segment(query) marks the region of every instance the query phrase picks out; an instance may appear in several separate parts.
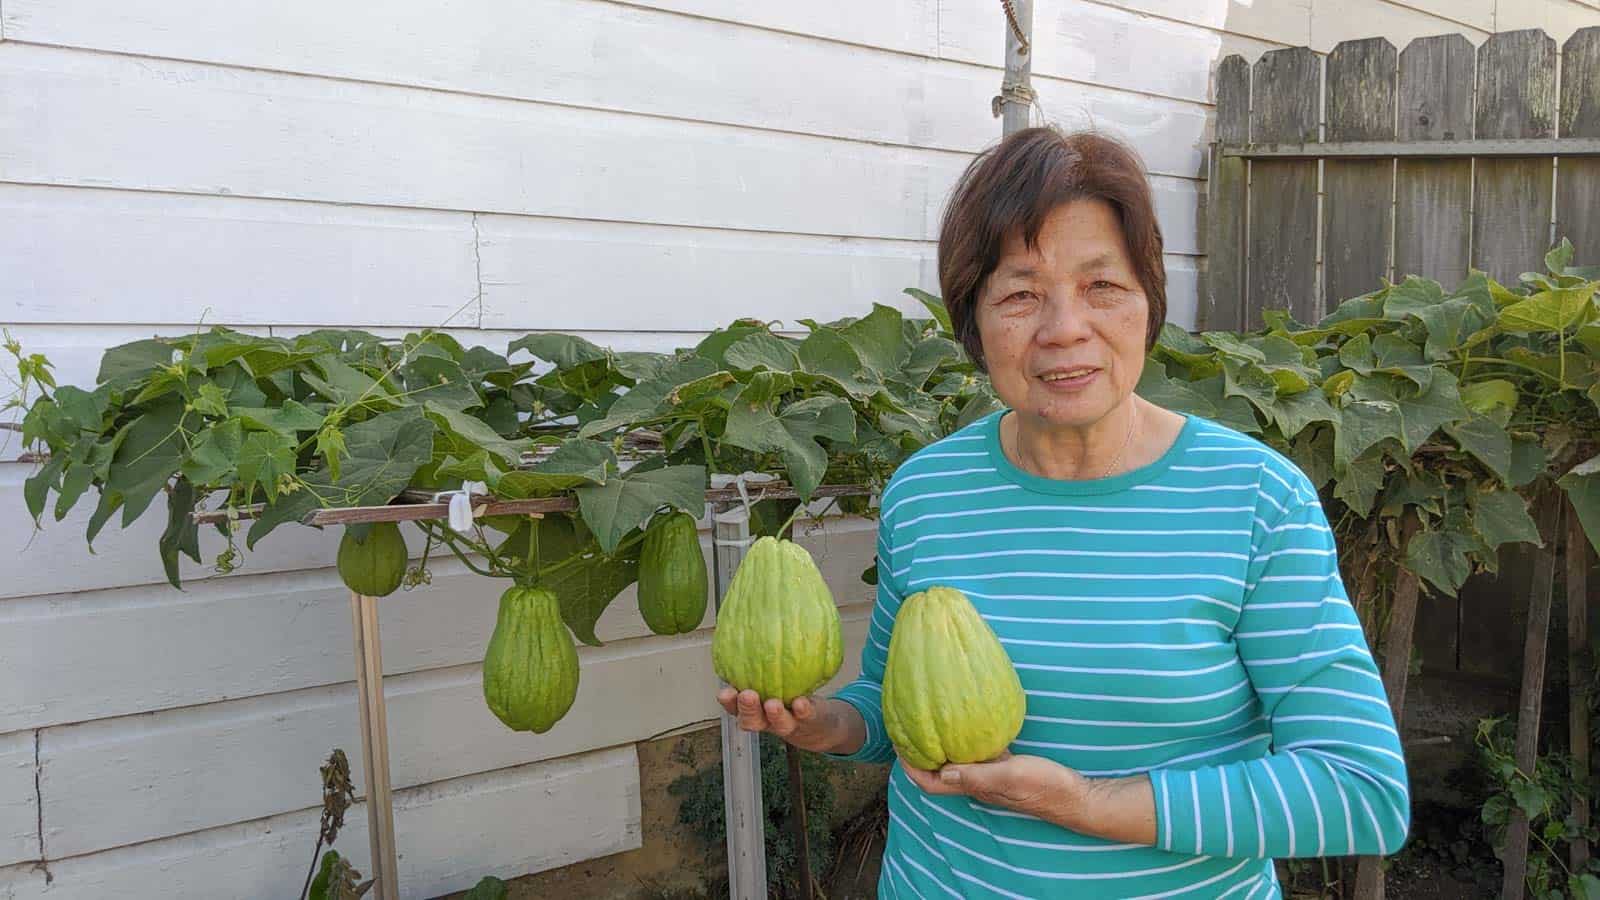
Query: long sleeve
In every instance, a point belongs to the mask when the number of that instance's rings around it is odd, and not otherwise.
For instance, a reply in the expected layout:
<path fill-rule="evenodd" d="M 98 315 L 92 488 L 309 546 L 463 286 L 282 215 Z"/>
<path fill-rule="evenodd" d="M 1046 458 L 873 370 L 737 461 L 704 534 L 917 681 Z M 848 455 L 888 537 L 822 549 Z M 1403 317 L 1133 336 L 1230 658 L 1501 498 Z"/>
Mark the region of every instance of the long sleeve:
<path fill-rule="evenodd" d="M 1384 687 L 1339 574 L 1334 539 L 1322 508 L 1307 491 L 1281 510 L 1266 508 L 1275 521 L 1257 520 L 1243 603 L 1233 637 L 1270 729 L 1273 747 L 1268 755 L 1253 760 L 1192 768 L 1160 768 L 1150 772 L 1157 810 L 1157 845 L 1170 851 L 1220 857 L 1299 857 L 1392 854 L 1404 844 L 1410 825 L 1409 783 L 1403 753 Z"/>
<path fill-rule="evenodd" d="M 873 612 L 870 619 L 858 677 L 840 689 L 833 697 L 849 703 L 859 711 L 865 723 L 867 737 L 862 747 L 852 754 L 825 754 L 838 759 L 878 763 L 891 761 L 895 758 L 894 749 L 885 729 L 882 710 L 882 684 L 891 632 L 904 592 L 895 582 L 893 559 L 886 542 L 890 526 L 880 517 L 877 541 L 877 589 Z"/>

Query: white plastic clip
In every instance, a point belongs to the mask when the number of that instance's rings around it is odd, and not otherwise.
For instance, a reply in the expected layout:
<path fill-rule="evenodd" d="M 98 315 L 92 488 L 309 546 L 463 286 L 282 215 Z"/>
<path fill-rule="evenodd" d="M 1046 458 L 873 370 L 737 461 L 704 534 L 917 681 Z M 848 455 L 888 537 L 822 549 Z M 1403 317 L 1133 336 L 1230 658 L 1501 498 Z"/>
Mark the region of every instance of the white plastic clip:
<path fill-rule="evenodd" d="M 472 497 L 474 493 L 482 495 L 488 492 L 484 482 L 464 482 L 459 490 L 434 493 L 433 498 L 434 503 L 448 498 L 449 503 L 448 514 L 448 521 L 451 528 L 458 533 L 466 533 L 472 529 L 474 519 L 486 508 L 482 506 L 472 507 Z"/>
<path fill-rule="evenodd" d="M 746 515 L 750 513 L 752 502 L 747 489 L 747 484 L 763 484 L 779 481 L 777 476 L 767 473 L 746 472 L 735 475 L 714 473 L 710 476 L 711 486 L 715 488 L 724 488 L 731 485 L 737 487 Z M 761 498 L 758 494 L 757 501 Z"/>

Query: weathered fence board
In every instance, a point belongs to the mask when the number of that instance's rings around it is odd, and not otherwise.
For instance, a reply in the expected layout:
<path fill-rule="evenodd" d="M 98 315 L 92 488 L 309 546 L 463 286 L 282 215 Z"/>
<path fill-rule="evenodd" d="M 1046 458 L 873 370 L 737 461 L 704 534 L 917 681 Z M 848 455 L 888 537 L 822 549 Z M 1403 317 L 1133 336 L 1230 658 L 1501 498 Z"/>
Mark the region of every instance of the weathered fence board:
<path fill-rule="evenodd" d="M 1563 46 L 1558 136 L 1600 138 L 1600 25 L 1576 31 Z M 1556 198 L 1556 223 L 1557 241 L 1563 235 L 1572 241 L 1579 264 L 1590 265 L 1600 259 L 1600 158 L 1579 159 L 1562 157 L 1558 162 Z"/>
<path fill-rule="evenodd" d="M 1202 330 L 1219 329 L 1237 330 L 1243 327 L 1246 295 L 1244 249 L 1246 229 L 1246 192 L 1249 163 L 1244 159 L 1213 152 L 1210 159 L 1207 216 L 1207 244 L 1208 266 L 1204 302 L 1197 316 L 1197 329 Z M 1231 56 L 1221 62 L 1218 70 L 1216 139 L 1222 144 L 1249 141 L 1250 67 L 1241 56 Z"/>
<path fill-rule="evenodd" d="M 1318 163 L 1314 161 L 1270 161 L 1253 162 L 1250 172 L 1246 328 L 1259 326 L 1263 309 L 1288 309 L 1299 321 L 1314 321 L 1320 313 L 1316 289 Z M 1252 69 L 1251 142 L 1312 143 L 1318 141 L 1318 102 L 1321 72 L 1320 59 L 1306 46 L 1265 52 Z"/>
<path fill-rule="evenodd" d="M 1590 562 L 1590 546 L 1575 507 L 1569 504 L 1566 511 L 1568 523 L 1566 538 L 1566 585 L 1569 710 L 1569 745 L 1571 749 L 1573 773 L 1580 778 L 1590 775 L 1592 743 L 1586 687 L 1591 684 L 1589 636 L 1589 615 L 1588 570 Z M 1570 842 L 1570 869 L 1575 872 L 1585 871 L 1592 849 L 1583 833 L 1590 823 L 1589 802 L 1581 795 L 1575 795 L 1572 802 L 1571 815 L 1578 833 Z"/>
<path fill-rule="evenodd" d="M 1393 160 L 1326 161 L 1324 165 L 1325 241 L 1322 292 L 1326 308 L 1332 309 L 1340 300 L 1368 292 L 1389 274 L 1392 227 Z M 1339 43 L 1327 59 L 1325 92 L 1328 141 L 1389 140 L 1395 139 L 1397 49 L 1382 37 Z"/>
<path fill-rule="evenodd" d="M 1397 162 L 1395 212 L 1394 270 L 1397 281 L 1410 273 L 1453 286 L 1468 273 L 1471 246 L 1467 212 L 1471 204 L 1472 160 L 1401 160 Z M 1397 140 L 1418 142 L 1465 139 L 1472 137 L 1474 48 L 1462 35 L 1444 35 L 1413 40 L 1399 55 L 1399 67 Z"/>
<path fill-rule="evenodd" d="M 1474 264 L 1497 280 L 1514 283 L 1519 273 L 1537 268 L 1549 246 L 1553 196 L 1552 161 L 1546 158 L 1480 160 L 1477 164 L 1474 188 L 1473 243 Z M 1479 138 L 1540 138 L 1553 136 L 1555 116 L 1555 42 L 1540 30 L 1525 30 L 1496 34 L 1478 48 L 1475 136 Z"/>

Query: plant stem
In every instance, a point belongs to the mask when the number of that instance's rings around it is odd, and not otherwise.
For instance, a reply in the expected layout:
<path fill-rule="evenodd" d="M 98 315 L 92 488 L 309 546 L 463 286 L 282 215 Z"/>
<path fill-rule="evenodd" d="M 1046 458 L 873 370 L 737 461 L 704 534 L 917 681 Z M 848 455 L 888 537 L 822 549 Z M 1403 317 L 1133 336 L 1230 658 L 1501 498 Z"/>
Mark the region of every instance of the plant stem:
<path fill-rule="evenodd" d="M 311 864 L 307 872 L 301 895 L 301 900 L 305 900 L 314 874 L 316 870 L 318 857 L 323 843 L 323 834 L 319 831 L 318 841 L 315 844 L 311 860 Z"/>
<path fill-rule="evenodd" d="M 447 537 L 438 537 L 439 542 L 444 544 L 464 565 L 475 573 L 489 577 L 501 577 L 493 572 L 486 570 L 475 565 L 465 556 L 455 544 L 455 542 Z M 434 535 L 435 526 L 430 523 L 422 526 L 432 538 Z"/>

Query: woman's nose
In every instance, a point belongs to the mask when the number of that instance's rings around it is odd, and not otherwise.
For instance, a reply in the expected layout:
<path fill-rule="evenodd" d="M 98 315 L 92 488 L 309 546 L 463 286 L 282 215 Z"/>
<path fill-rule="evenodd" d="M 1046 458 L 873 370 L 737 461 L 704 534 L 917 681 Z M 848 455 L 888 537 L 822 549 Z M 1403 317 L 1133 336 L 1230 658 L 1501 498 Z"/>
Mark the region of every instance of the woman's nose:
<path fill-rule="evenodd" d="M 1074 343 L 1086 337 L 1090 330 L 1082 304 L 1069 295 L 1052 294 L 1041 307 L 1042 314 L 1037 333 L 1038 342 L 1046 345 Z"/>

